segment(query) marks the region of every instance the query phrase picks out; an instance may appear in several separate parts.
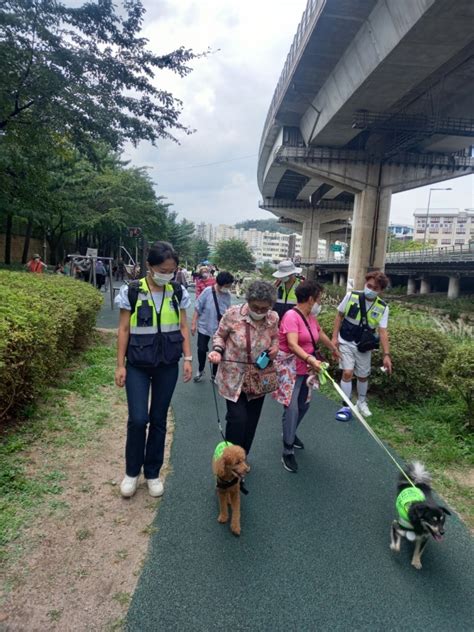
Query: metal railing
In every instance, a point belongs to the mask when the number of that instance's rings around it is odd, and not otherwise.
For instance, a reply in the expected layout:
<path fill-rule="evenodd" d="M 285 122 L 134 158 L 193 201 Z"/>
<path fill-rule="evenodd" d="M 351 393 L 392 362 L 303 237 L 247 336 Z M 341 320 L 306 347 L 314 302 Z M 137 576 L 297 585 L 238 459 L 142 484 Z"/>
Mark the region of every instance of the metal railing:
<path fill-rule="evenodd" d="M 262 142 L 267 137 L 268 129 L 282 100 L 283 95 L 286 91 L 288 86 L 288 80 L 295 68 L 301 51 L 304 47 L 308 37 L 312 31 L 327 0 L 308 0 L 307 4 L 299 24 L 276 87 L 270 105 L 265 122 L 262 137 Z"/>

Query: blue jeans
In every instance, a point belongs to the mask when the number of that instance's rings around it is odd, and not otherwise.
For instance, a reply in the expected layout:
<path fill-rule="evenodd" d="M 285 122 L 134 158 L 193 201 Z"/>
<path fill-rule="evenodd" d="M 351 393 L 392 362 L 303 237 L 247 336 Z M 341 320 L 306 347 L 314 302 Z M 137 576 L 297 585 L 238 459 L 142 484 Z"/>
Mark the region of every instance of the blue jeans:
<path fill-rule="evenodd" d="M 305 403 L 308 396 L 308 387 L 306 384 L 307 375 L 298 375 L 294 386 L 291 400 L 289 406 L 284 408 L 282 420 L 283 430 L 283 454 L 289 455 L 294 453 L 293 446 L 297 429 L 304 416 L 309 408 L 309 403 Z"/>
<path fill-rule="evenodd" d="M 125 384 L 127 396 L 129 417 L 128 416 L 127 436 L 125 453 L 126 465 L 126 475 L 133 477 L 138 476 L 143 466 L 145 479 L 157 479 L 163 463 L 167 416 L 168 410 L 178 377 L 178 363 L 169 365 L 161 364 L 157 367 L 148 369 L 135 367 L 128 364 Z M 149 406 L 149 398 L 151 386 L 151 401 Z M 148 435 L 146 431 L 148 425 Z"/>

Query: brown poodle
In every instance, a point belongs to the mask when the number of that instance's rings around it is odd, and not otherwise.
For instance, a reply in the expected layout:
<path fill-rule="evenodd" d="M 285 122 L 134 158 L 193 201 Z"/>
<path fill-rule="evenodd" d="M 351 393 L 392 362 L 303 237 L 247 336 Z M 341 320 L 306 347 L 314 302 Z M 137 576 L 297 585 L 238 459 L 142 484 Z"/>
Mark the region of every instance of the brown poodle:
<path fill-rule="evenodd" d="M 246 454 L 244 449 L 239 446 L 223 442 L 217 446 L 215 453 L 212 466 L 213 472 L 216 476 L 216 487 L 219 500 L 219 509 L 218 522 L 225 523 L 228 521 L 228 505 L 231 505 L 232 513 L 230 527 L 233 534 L 239 536 L 241 531 L 240 522 L 240 483 L 243 478 L 251 469 L 246 462 Z"/>

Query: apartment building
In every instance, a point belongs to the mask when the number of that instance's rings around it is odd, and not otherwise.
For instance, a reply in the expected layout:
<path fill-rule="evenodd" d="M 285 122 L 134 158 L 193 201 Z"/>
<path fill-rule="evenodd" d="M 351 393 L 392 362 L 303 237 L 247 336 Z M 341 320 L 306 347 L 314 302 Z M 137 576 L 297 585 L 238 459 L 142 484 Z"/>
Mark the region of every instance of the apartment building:
<path fill-rule="evenodd" d="M 430 209 L 428 214 L 426 209 L 416 209 L 414 213 L 415 225 L 414 241 L 422 241 L 435 247 L 446 247 L 453 246 L 468 245 L 470 241 L 474 240 L 474 209 L 467 209 L 463 210 L 450 208 L 452 209 Z"/>

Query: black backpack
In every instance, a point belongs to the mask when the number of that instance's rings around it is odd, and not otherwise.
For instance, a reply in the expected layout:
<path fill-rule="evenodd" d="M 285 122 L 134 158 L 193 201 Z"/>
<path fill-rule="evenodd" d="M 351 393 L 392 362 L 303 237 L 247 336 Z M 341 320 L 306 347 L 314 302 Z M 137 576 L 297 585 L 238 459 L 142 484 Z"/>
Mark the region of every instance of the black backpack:
<path fill-rule="evenodd" d="M 134 280 L 129 283 L 128 288 L 128 297 L 131 307 L 131 313 L 134 313 L 140 289 L 140 280 Z M 182 285 L 174 281 L 169 282 L 173 288 L 173 292 L 172 299 L 173 306 L 177 314 L 179 314 L 180 304 L 182 300 L 183 294 L 183 290 Z"/>

